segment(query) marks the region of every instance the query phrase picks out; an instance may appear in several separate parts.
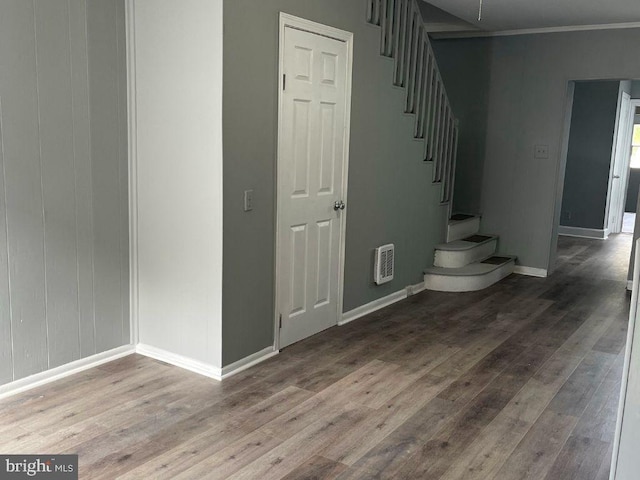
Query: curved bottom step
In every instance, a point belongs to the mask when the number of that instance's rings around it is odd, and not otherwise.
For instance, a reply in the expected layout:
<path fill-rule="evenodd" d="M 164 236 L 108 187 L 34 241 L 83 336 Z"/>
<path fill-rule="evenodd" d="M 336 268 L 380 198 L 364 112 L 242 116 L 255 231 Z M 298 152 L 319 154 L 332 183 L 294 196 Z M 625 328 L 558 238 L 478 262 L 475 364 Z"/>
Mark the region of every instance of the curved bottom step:
<path fill-rule="evenodd" d="M 510 256 L 493 256 L 481 262 L 470 264 L 460 268 L 450 268 L 432 267 L 425 270 L 424 282 L 426 290 L 449 292 L 465 292 L 481 290 L 494 284 L 514 272 L 516 257 Z"/>

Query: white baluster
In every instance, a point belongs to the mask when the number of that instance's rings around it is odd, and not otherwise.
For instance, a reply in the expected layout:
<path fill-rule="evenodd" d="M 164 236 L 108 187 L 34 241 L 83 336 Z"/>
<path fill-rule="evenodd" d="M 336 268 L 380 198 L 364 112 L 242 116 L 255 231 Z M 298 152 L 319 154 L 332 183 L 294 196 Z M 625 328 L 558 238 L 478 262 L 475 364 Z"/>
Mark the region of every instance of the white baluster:
<path fill-rule="evenodd" d="M 387 21 L 388 5 L 388 0 L 380 0 L 380 25 L 382 29 L 380 51 L 381 55 L 385 55 L 387 42 L 388 38 L 388 25 Z"/>
<path fill-rule="evenodd" d="M 376 25 L 380 25 L 380 10 L 381 6 L 380 4 L 381 0 L 374 0 L 373 11 L 373 23 Z"/>
<path fill-rule="evenodd" d="M 434 83 L 433 110 L 431 118 L 431 128 L 429 148 L 429 159 L 435 161 L 435 155 L 437 143 L 437 133 L 438 135 L 437 124 L 438 114 L 440 107 L 441 90 L 441 86 L 439 82 L 437 71 L 434 74 Z M 434 182 L 435 180 L 435 164 L 434 166 Z"/>
<path fill-rule="evenodd" d="M 416 78 L 414 86 L 414 112 L 416 115 L 414 126 L 414 137 L 418 137 L 419 120 L 421 113 L 420 107 L 425 65 L 424 58 L 424 54 L 425 40 L 422 36 L 427 36 L 423 26 L 419 26 L 419 38 L 417 51 L 416 68 Z"/>
<path fill-rule="evenodd" d="M 448 186 L 449 151 L 450 135 L 451 125 L 450 121 L 451 117 L 448 105 L 445 109 L 444 118 L 443 141 L 441 167 L 441 180 L 443 184 L 441 192 L 442 202 L 444 203 Z"/>

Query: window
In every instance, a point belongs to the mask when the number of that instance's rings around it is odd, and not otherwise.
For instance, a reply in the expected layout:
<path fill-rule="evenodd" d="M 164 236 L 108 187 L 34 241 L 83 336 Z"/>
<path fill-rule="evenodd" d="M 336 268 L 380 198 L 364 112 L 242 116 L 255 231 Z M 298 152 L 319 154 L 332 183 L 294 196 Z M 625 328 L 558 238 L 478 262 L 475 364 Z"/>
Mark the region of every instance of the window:
<path fill-rule="evenodd" d="M 631 159 L 630 163 L 630 167 L 635 169 L 640 168 L 640 124 L 635 124 L 633 127 L 632 146 Z"/>

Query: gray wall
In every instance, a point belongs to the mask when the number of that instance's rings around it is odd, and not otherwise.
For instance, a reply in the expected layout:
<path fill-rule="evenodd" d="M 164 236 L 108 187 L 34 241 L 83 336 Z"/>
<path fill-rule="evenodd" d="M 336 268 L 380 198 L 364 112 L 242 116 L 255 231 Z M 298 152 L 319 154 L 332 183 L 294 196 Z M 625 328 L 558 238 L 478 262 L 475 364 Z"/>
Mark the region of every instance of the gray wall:
<path fill-rule="evenodd" d="M 604 230 L 609 175 L 616 123 L 620 81 L 592 82 L 576 82 L 574 95 L 564 187 L 560 225 Z"/>
<path fill-rule="evenodd" d="M 0 7 L 0 271 L 0 384 L 19 379 L 129 342 L 128 305 L 128 252 L 126 122 L 126 74 L 123 0 L 39 0 L 32 2 L 21 0 L 2 0 Z"/>
<path fill-rule="evenodd" d="M 640 169 L 630 169 L 630 173 L 628 185 L 627 194 L 625 205 L 625 212 L 636 213 L 637 208 L 638 194 L 640 187 Z"/>
<path fill-rule="evenodd" d="M 481 213 L 481 198 L 482 176 L 484 165 L 484 154 L 486 146 L 487 118 L 489 95 L 491 53 L 492 39 L 460 39 L 458 40 L 433 40 L 432 44 L 449 98 L 454 112 L 459 120 L 459 138 L 454 195 L 454 211 L 468 213 Z"/>
<path fill-rule="evenodd" d="M 500 234 L 500 252 L 517 254 L 522 265 L 546 269 L 553 264 L 557 237 L 553 236 L 557 194 L 561 177 L 560 148 L 563 136 L 563 128 L 568 81 L 573 80 L 640 78 L 640 57 L 627 54 L 629 45 L 640 45 L 640 29 L 545 34 L 495 38 L 493 42 L 488 130 L 482 193 L 483 230 Z M 533 160 L 534 145 L 549 145 L 549 160 Z"/>
<path fill-rule="evenodd" d="M 631 97 L 632 99 L 636 99 L 640 98 L 640 80 L 632 80 L 631 85 Z"/>
<path fill-rule="evenodd" d="M 403 115 L 404 90 L 392 88 L 392 61 L 379 56 L 380 30 L 365 23 L 365 2 L 353 0 L 225 0 L 224 72 L 223 109 L 224 120 L 224 254 L 223 283 L 223 366 L 273 344 L 275 179 L 277 126 L 278 44 L 278 15 L 280 11 L 354 32 L 354 61 L 347 228 L 346 237 L 345 312 L 422 280 L 424 267 L 431 265 L 434 245 L 443 240 L 447 209 L 438 205 L 439 187 L 431 184 L 432 165 L 421 160 L 423 144 L 412 139 L 413 117 Z M 397 259 L 395 280 L 377 288 L 372 281 L 373 249 L 385 243 L 395 243 Z M 251 213 L 242 212 L 242 191 L 254 188 L 256 205 Z"/>

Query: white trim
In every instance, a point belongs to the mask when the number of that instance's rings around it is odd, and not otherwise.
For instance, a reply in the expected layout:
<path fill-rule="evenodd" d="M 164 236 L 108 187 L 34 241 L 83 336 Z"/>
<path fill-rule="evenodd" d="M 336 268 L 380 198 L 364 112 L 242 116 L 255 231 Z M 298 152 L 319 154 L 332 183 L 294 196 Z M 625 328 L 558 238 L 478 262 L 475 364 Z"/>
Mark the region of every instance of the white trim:
<path fill-rule="evenodd" d="M 528 276 L 536 277 L 540 278 L 544 278 L 548 277 L 548 271 L 545 269 L 530 267 L 520 265 L 516 265 L 513 273 Z"/>
<path fill-rule="evenodd" d="M 0 399 L 21 393 L 26 391 L 55 381 L 118 359 L 135 353 L 136 349 L 133 345 L 127 345 L 71 362 L 61 366 L 21 379 L 5 384 L 0 386 Z"/>
<path fill-rule="evenodd" d="M 187 357 L 145 344 L 138 344 L 135 349 L 136 353 L 170 364 L 219 381 L 222 379 L 222 372 L 221 368 Z"/>
<path fill-rule="evenodd" d="M 222 374 L 221 376 L 223 380 L 243 371 L 279 354 L 280 351 L 274 350 L 273 346 L 270 346 L 222 368 Z"/>
<path fill-rule="evenodd" d="M 632 280 L 628 280 L 627 283 L 627 287 L 626 287 L 628 291 L 632 291 L 633 287 L 633 282 Z"/>
<path fill-rule="evenodd" d="M 424 281 L 421 282 L 417 284 L 411 285 L 410 285 L 406 287 L 407 297 L 418 294 L 426 289 L 426 286 Z"/>
<path fill-rule="evenodd" d="M 609 234 L 609 229 L 596 229 L 577 227 L 564 226 L 560 225 L 558 229 L 558 233 L 559 235 L 575 237 L 583 238 L 596 239 L 604 240 L 608 238 Z"/>
<path fill-rule="evenodd" d="M 619 164 L 619 159 L 617 147 L 621 137 L 621 125 L 623 121 L 621 114 L 624 95 L 629 96 L 629 102 L 631 100 L 630 95 L 622 91 L 622 86 L 620 83 L 617 104 L 616 118 L 615 121 L 613 142 L 610 161 L 610 169 L 608 179 L 608 185 L 605 209 L 605 226 L 611 230 L 616 228 L 618 222 L 621 228 L 622 226 L 622 218 L 614 224 L 612 226 L 612 210 L 611 206 L 613 202 L 613 181 L 616 168 Z M 624 203 L 620 207 L 620 208 L 624 214 Z M 631 105 L 629 104 L 629 114 L 631 114 Z M 631 116 L 631 120 L 633 123 L 633 116 Z"/>
<path fill-rule="evenodd" d="M 289 27 L 329 37 L 346 43 L 347 49 L 346 69 L 345 100 L 344 158 L 343 167 L 343 199 L 348 205 L 348 172 L 350 152 L 351 111 L 352 95 L 353 55 L 353 33 L 280 12 L 279 22 L 278 85 L 278 120 L 277 155 L 275 183 L 276 197 L 275 214 L 275 258 L 274 281 L 274 340 L 273 351 L 279 351 L 280 345 L 280 330 L 279 325 L 280 313 L 279 270 L 279 216 L 281 200 L 278 187 L 278 167 L 280 163 L 282 131 L 283 93 L 284 53 L 284 46 L 285 28 Z M 344 275 L 347 209 L 341 212 L 341 228 L 339 254 L 337 317 L 339 324 L 344 305 Z"/>
<path fill-rule="evenodd" d="M 632 295 L 630 303 L 630 309 L 624 360 L 622 377 L 616 422 L 616 427 L 614 439 L 610 475 L 610 480 L 615 480 L 617 476 L 617 469 L 618 465 L 620 444 L 628 384 L 632 351 L 634 347 L 634 340 L 636 324 L 636 319 L 638 312 L 638 301 L 640 278 L 640 255 L 636 255 L 634 262 L 634 271 L 632 285 Z M 636 252 L 640 247 L 640 239 L 635 242 Z"/>
<path fill-rule="evenodd" d="M 629 93 L 622 91 L 622 83 L 620 89 L 618 105 L 618 109 L 614 131 L 615 132 L 613 144 L 606 204 L 605 215 L 606 222 L 609 230 L 616 230 L 615 233 L 622 233 L 625 208 L 625 202 L 628 191 L 630 172 L 631 152 L 633 128 L 635 121 L 635 113 L 637 108 L 640 107 L 640 99 L 632 99 Z M 611 211 L 611 206 L 614 202 L 612 198 L 613 194 L 613 180 L 618 162 L 621 162 L 618 170 L 621 174 L 619 179 L 621 183 L 619 192 L 620 204 L 616 223 L 612 226 Z M 621 116 L 622 103 L 625 96 L 629 96 L 629 111 L 626 119 Z M 622 143 L 622 155 L 618 150 L 619 143 Z"/>
<path fill-rule="evenodd" d="M 340 327 L 362 317 L 381 309 L 392 304 L 407 298 L 407 289 L 412 287 L 407 287 L 407 288 L 391 294 L 373 301 L 367 304 L 363 305 L 343 314 L 341 320 L 337 323 Z"/>
<path fill-rule="evenodd" d="M 271 346 L 266 348 L 222 368 L 219 368 L 207 363 L 145 344 L 138 344 L 135 348 L 135 352 L 141 355 L 155 359 L 186 370 L 220 381 L 243 371 L 279 354 L 280 353 Z"/>
<path fill-rule="evenodd" d="M 438 33 L 434 32 L 433 38 L 440 39 L 466 38 L 511 36 L 570 32 L 608 30 L 627 29 L 640 28 L 640 22 L 625 22 L 623 23 L 587 25 L 573 25 L 553 27 L 548 27 L 524 29 L 506 30 L 489 32 L 487 31 L 482 31 L 442 33 Z"/>
<path fill-rule="evenodd" d="M 137 109 L 135 35 L 135 0 L 126 0 L 125 18 L 126 24 L 127 85 L 128 131 L 128 155 L 129 191 L 128 195 L 129 201 L 129 263 L 130 313 L 130 341 L 133 346 L 139 342 L 139 322 L 138 257 L 138 223 L 137 142 Z"/>

